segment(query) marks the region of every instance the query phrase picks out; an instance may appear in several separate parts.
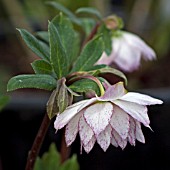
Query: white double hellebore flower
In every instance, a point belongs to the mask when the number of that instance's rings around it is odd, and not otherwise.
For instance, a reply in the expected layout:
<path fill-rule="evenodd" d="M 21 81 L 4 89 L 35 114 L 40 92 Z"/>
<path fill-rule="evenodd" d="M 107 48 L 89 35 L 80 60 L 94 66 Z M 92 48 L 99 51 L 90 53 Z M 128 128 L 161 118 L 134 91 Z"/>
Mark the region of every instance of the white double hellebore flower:
<path fill-rule="evenodd" d="M 127 72 L 131 72 L 137 69 L 140 65 L 140 61 L 142 57 L 147 61 L 148 60 L 152 60 L 156 58 L 156 54 L 155 53 L 141 38 L 134 34 L 128 32 L 120 31 L 120 35 L 117 37 L 113 37 L 112 42 L 112 51 L 110 55 L 111 56 L 107 56 L 105 52 L 103 53 L 101 57 L 96 64 L 103 64 L 110 65 L 113 63 L 114 63 L 123 71 Z"/>
<path fill-rule="evenodd" d="M 124 88 L 123 83 L 119 83 L 108 87 L 104 95 L 100 97 L 96 97 L 78 102 L 70 106 L 62 113 L 57 116 L 54 125 L 56 131 L 62 128 L 66 125 L 65 137 L 67 146 L 70 146 L 76 137 L 79 132 L 81 144 L 86 152 L 89 153 L 93 147 L 96 141 L 101 147 L 105 152 L 111 143 L 113 145 L 116 147 L 120 146 L 123 150 L 129 140 L 130 145 L 135 145 L 135 139 L 145 144 L 145 140 L 141 128 L 141 122 L 144 126 L 149 127 L 150 122 L 147 113 L 147 109 L 146 105 L 162 104 L 162 101 L 151 97 L 146 95 L 141 94 L 132 92 L 127 93 Z"/>

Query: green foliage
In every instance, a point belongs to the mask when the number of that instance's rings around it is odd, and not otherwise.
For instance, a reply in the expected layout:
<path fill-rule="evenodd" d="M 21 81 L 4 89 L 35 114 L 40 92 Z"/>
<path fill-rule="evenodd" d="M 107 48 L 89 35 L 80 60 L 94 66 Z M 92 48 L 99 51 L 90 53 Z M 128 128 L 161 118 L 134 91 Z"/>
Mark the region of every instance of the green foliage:
<path fill-rule="evenodd" d="M 76 13 L 80 13 L 91 14 L 95 16 L 100 20 L 102 19 L 101 13 L 96 9 L 91 7 L 83 7 L 78 9 L 77 8 Z"/>
<path fill-rule="evenodd" d="M 7 96 L 0 96 L 0 111 L 4 108 L 9 101 L 9 97 Z"/>
<path fill-rule="evenodd" d="M 31 64 L 31 65 L 33 69 L 36 74 L 45 74 L 54 75 L 54 73 L 50 64 L 47 62 L 43 60 L 36 60 L 32 63 Z"/>
<path fill-rule="evenodd" d="M 81 22 L 83 26 L 83 28 L 82 26 L 84 33 L 85 31 L 86 36 L 88 36 L 91 32 L 91 31 L 95 25 L 96 23 L 94 19 L 90 18 L 79 18 L 79 19 Z"/>
<path fill-rule="evenodd" d="M 100 90 L 96 82 L 93 81 L 89 79 L 81 79 L 81 80 L 74 82 L 71 86 L 70 84 L 69 88 L 76 92 L 81 93 L 95 92 L 99 97 L 100 93 Z"/>
<path fill-rule="evenodd" d="M 98 31 L 98 33 L 102 33 L 103 36 L 104 50 L 108 56 L 111 54 L 112 48 L 112 31 L 106 28 L 107 27 L 103 24 L 102 24 Z"/>
<path fill-rule="evenodd" d="M 51 22 L 50 21 L 48 28 L 50 40 L 50 56 L 51 64 L 56 74 L 58 79 L 59 79 L 64 76 L 68 73 L 68 58 L 66 54 L 66 52 L 64 48 L 62 43 L 61 38 L 57 29 L 53 23 Z"/>
<path fill-rule="evenodd" d="M 47 113 L 50 119 L 54 117 L 57 113 L 62 113 L 66 108 L 69 104 L 70 103 L 72 103 L 71 99 L 68 92 L 68 89 L 65 84 L 66 80 L 67 79 L 63 78 L 59 80 L 58 80 L 57 84 L 57 88 L 53 91 L 47 103 Z"/>
<path fill-rule="evenodd" d="M 51 145 L 48 152 L 43 154 L 42 158 L 40 158 L 38 157 L 37 159 L 33 170 L 79 170 L 79 166 L 77 160 L 77 158 L 74 154 L 72 157 L 62 164 L 60 164 L 61 158 L 60 159 L 60 155 L 57 151 L 55 144 L 51 144 Z"/>
<path fill-rule="evenodd" d="M 69 9 L 65 8 L 64 6 L 59 3 L 52 1 L 48 1 L 50 2 L 46 2 L 47 4 L 53 7 L 58 10 L 63 12 L 64 13 L 69 17 L 72 22 L 78 25 L 81 25 L 81 23 L 78 17 L 72 13 Z"/>
<path fill-rule="evenodd" d="M 7 91 L 11 91 L 21 88 L 34 88 L 48 90 L 52 90 L 56 88 L 56 83 L 57 83 L 55 79 L 52 76 L 43 74 L 31 75 L 32 74 L 28 75 L 19 75 L 14 77 L 10 79 L 7 85 Z"/>
<path fill-rule="evenodd" d="M 47 31 L 38 31 L 37 33 L 36 31 L 36 36 L 40 39 L 49 44 L 49 36 Z"/>
<path fill-rule="evenodd" d="M 48 31 L 41 31 L 36 33 L 36 37 L 24 29 L 18 29 L 23 39 L 29 48 L 42 59 L 34 61 L 31 65 L 36 75 L 22 75 L 16 76 L 10 79 L 7 86 L 8 91 L 15 90 L 21 88 L 37 88 L 47 90 L 53 90 L 50 98 L 47 104 L 47 111 L 50 118 L 52 118 L 56 113 L 63 112 L 72 101 L 72 97 L 78 94 L 93 92 L 100 96 L 102 87 L 100 86 L 101 76 L 107 74 L 112 74 L 121 78 L 127 83 L 126 77 L 122 72 L 104 65 L 95 65 L 102 55 L 104 51 L 110 56 L 112 49 L 112 37 L 119 33 L 119 29 L 123 27 L 122 21 L 119 17 L 112 15 L 103 19 L 99 11 L 94 8 L 88 7 L 79 8 L 76 12 L 76 14 L 83 14 L 96 16 L 92 18 L 85 18 L 76 16 L 74 13 L 57 2 L 49 1 L 51 2 L 45 2 L 61 12 L 48 23 Z M 87 76 L 92 76 L 97 82 L 97 83 L 87 78 Z M 77 30 L 82 31 L 82 27 L 85 32 L 80 32 L 86 35 L 81 36 Z M 84 40 L 79 38 L 86 38 Z M 74 27 L 76 23 L 76 27 Z"/>
<path fill-rule="evenodd" d="M 24 29 L 18 29 L 18 30 L 20 33 L 23 39 L 29 48 L 37 55 L 41 58 L 48 62 L 49 62 L 49 58 L 50 60 L 49 55 L 50 57 L 49 51 L 49 47 L 44 43 L 39 40 L 30 33 Z"/>
<path fill-rule="evenodd" d="M 74 66 L 71 72 L 80 71 L 87 71 L 98 61 L 102 54 L 103 50 L 103 41 L 101 35 L 100 35 L 96 37 L 92 40 L 86 44 L 77 60 L 76 61 Z"/>
<path fill-rule="evenodd" d="M 80 49 L 80 38 L 78 33 L 74 30 L 72 22 L 70 21 L 68 17 L 63 16 L 63 14 L 61 13 L 55 17 L 52 21 L 52 22 L 55 26 L 57 29 L 61 39 L 61 42 L 63 46 L 65 49 L 69 65 L 70 67 L 73 63 L 73 62 L 76 58 Z"/>
<path fill-rule="evenodd" d="M 88 72 L 91 74 L 96 76 L 100 76 L 101 74 L 105 74 L 109 73 L 117 76 L 123 79 L 126 85 L 127 85 L 127 79 L 123 72 L 122 72 L 118 70 L 107 66 L 107 67 L 95 70 Z"/>

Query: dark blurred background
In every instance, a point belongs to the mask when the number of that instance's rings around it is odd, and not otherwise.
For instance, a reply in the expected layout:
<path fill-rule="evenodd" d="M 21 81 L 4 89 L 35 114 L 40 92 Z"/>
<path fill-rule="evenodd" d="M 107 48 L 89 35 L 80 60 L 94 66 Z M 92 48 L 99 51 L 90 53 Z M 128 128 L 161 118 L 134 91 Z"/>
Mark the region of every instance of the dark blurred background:
<path fill-rule="evenodd" d="M 82 6 L 92 6 L 98 8 L 104 16 L 114 13 L 123 18 L 125 25 L 125 30 L 135 33 L 142 37 L 157 53 L 157 60 L 150 62 L 143 61 L 139 70 L 127 75 L 129 82 L 128 88 L 134 90 L 138 90 L 164 100 L 164 105 L 151 107 L 149 109 L 152 126 L 154 133 L 144 128 L 146 139 L 146 145 L 138 143 L 135 148 L 130 146 L 122 152 L 121 150 L 110 147 L 107 153 L 104 154 L 97 145 L 92 152 L 87 156 L 86 154 L 78 156 L 82 170 L 89 170 L 93 169 L 97 170 L 126 169 L 166 170 L 170 170 L 170 110 L 170 57 L 170 0 L 88 0 L 84 1 L 76 0 L 57 0 L 61 3 L 73 11 Z M 33 33 L 42 30 L 47 30 L 47 22 L 59 12 L 44 4 L 46 0 L 0 0 L 0 94 L 6 94 L 6 84 L 10 77 L 18 74 L 33 73 L 30 63 L 37 58 L 25 45 L 16 29 L 17 28 L 23 28 Z M 32 144 L 45 111 L 45 106 L 49 96 L 49 93 L 39 90 L 27 90 L 19 90 L 7 94 L 12 97 L 9 103 L 0 113 L 0 170 L 9 170 L 14 169 L 23 170 L 26 162 L 27 153 Z M 40 154 L 47 149 L 51 141 L 58 141 L 60 138 L 55 136 L 53 126 L 50 126 L 47 136 Z M 75 143 L 73 147 L 73 151 L 78 152 L 79 148 Z"/>

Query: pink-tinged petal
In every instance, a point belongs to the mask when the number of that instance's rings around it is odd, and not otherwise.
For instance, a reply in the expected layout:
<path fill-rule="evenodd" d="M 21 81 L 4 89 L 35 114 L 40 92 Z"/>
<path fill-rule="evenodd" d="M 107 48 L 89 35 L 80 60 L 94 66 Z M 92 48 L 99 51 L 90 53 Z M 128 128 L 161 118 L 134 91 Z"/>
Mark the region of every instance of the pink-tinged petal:
<path fill-rule="evenodd" d="M 111 118 L 113 109 L 113 105 L 111 103 L 107 102 L 99 102 L 101 103 L 97 103 L 90 106 L 85 110 L 84 115 L 85 119 L 88 124 L 92 129 L 96 136 L 97 137 L 106 127 L 108 125 Z"/>
<path fill-rule="evenodd" d="M 79 131 L 80 139 L 83 144 L 83 145 L 87 145 L 91 139 L 94 134 L 94 132 L 92 130 L 86 122 L 83 115 L 82 115 L 79 121 Z"/>
<path fill-rule="evenodd" d="M 116 147 L 118 147 L 119 146 L 114 136 L 112 134 L 111 143 L 112 145 Z"/>
<path fill-rule="evenodd" d="M 124 32 L 124 37 L 129 45 L 133 48 L 134 48 L 138 49 L 141 53 L 144 59 L 147 60 L 152 60 L 156 58 L 156 55 L 153 49 L 148 46 L 140 37 L 134 34 L 128 32 Z"/>
<path fill-rule="evenodd" d="M 110 84 L 110 83 L 105 80 L 106 81 L 102 82 L 103 85 L 106 90 L 113 85 Z"/>
<path fill-rule="evenodd" d="M 92 149 L 96 141 L 96 138 L 93 136 L 87 145 L 83 146 L 85 151 L 87 152 L 85 153 L 89 153 Z"/>
<path fill-rule="evenodd" d="M 120 96 L 120 100 L 122 100 L 136 103 L 142 105 L 149 105 L 160 104 L 164 103 L 162 101 L 155 98 L 151 97 L 147 95 L 142 94 L 133 92 L 128 92 L 128 93 L 121 97 Z"/>
<path fill-rule="evenodd" d="M 110 125 L 108 125 L 105 130 L 100 133 L 97 138 L 97 143 L 100 145 L 104 152 L 107 150 L 110 144 L 111 140 L 111 133 L 112 129 Z"/>
<path fill-rule="evenodd" d="M 139 50 L 132 47 L 125 41 L 121 42 L 118 42 L 122 44 L 117 53 L 117 56 L 115 53 L 114 63 L 120 67 L 120 69 L 126 72 L 130 72 L 136 70 L 140 66 L 141 52 Z M 113 44 L 116 45 L 116 44 L 117 43 Z"/>
<path fill-rule="evenodd" d="M 145 106 L 134 103 L 121 100 L 118 100 L 114 101 L 114 103 L 115 104 L 125 111 L 126 112 L 135 119 L 142 123 L 147 127 L 149 127 L 149 122 L 150 124 L 149 118 L 147 112 L 147 107 Z"/>
<path fill-rule="evenodd" d="M 88 101 L 81 105 L 81 107 L 77 110 L 79 111 L 83 109 L 88 106 L 97 101 L 96 97 L 94 98 L 92 98 L 85 101 Z"/>
<path fill-rule="evenodd" d="M 78 109 L 88 101 L 89 100 L 85 100 L 78 102 L 66 108 L 66 110 L 62 113 L 57 116 L 55 121 L 54 123 L 54 127 L 56 130 L 57 131 L 59 129 L 63 128 L 74 116 L 78 113 Z"/>
<path fill-rule="evenodd" d="M 118 145 L 119 146 L 123 149 L 126 147 L 127 143 L 127 139 L 122 139 L 118 133 L 113 129 L 112 130 L 112 134 L 113 138 L 112 139 L 114 138 L 116 142 Z"/>
<path fill-rule="evenodd" d="M 126 112 L 115 105 L 113 109 L 113 114 L 110 121 L 110 124 L 121 137 L 121 138 L 126 139 L 128 134 L 129 128 L 129 116 Z"/>
<path fill-rule="evenodd" d="M 129 120 L 130 120 L 130 127 L 128 136 L 128 140 L 131 145 L 135 146 L 136 132 L 136 125 L 135 121 L 131 116 Z"/>
<path fill-rule="evenodd" d="M 145 138 L 142 131 L 140 122 L 136 121 L 136 138 L 139 142 L 144 143 L 145 143 Z"/>
<path fill-rule="evenodd" d="M 107 56 L 107 55 L 104 51 L 102 55 L 100 58 L 96 63 L 95 65 L 105 64 L 106 65 L 111 65 L 113 61 L 113 58 L 111 56 Z"/>
<path fill-rule="evenodd" d="M 108 88 L 105 92 L 105 94 L 101 97 L 98 98 L 99 101 L 112 101 L 117 99 L 121 97 L 125 94 L 125 90 L 124 87 L 123 82 L 118 82 L 120 83 L 116 83 L 115 85 L 108 87 Z"/>
<path fill-rule="evenodd" d="M 67 125 L 66 127 L 65 134 L 65 138 L 67 146 L 70 146 L 75 139 L 78 132 L 78 128 L 79 120 L 83 113 L 84 112 L 80 112 L 75 116 L 73 117 Z"/>

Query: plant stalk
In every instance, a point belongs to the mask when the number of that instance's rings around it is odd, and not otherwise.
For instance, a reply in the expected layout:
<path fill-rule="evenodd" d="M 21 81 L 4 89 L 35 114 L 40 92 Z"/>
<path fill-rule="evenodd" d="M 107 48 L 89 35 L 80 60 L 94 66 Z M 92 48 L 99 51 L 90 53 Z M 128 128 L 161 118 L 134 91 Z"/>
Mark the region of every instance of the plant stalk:
<path fill-rule="evenodd" d="M 46 133 L 51 122 L 51 121 L 46 113 L 45 115 L 42 122 L 37 134 L 31 149 L 29 152 L 26 166 L 25 170 L 33 170 L 36 159 L 39 153 L 40 149 L 45 137 Z"/>

